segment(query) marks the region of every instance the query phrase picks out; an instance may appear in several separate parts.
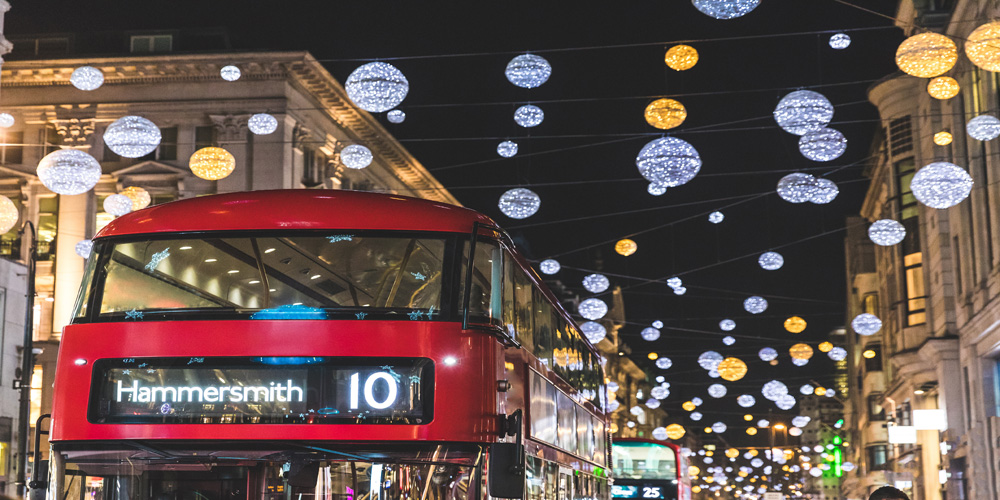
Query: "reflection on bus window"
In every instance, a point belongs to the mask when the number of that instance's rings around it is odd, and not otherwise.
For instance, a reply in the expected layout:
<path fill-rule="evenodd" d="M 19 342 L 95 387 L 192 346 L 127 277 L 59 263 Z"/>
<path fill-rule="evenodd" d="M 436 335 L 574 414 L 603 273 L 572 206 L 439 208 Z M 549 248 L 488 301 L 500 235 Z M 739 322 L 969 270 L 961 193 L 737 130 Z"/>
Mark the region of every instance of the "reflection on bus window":
<path fill-rule="evenodd" d="M 677 462 L 676 455 L 673 449 L 652 443 L 634 442 L 616 442 L 613 448 L 613 473 L 615 478 L 648 479 L 656 479 L 677 480 Z"/>

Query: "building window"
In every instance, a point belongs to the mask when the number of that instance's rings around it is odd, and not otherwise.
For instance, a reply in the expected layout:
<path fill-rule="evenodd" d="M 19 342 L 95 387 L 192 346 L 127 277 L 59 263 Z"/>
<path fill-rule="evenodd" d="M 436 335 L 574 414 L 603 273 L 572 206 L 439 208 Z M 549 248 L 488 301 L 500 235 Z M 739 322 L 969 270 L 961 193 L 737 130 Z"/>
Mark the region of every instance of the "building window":
<path fill-rule="evenodd" d="M 42 392 L 42 380 L 43 372 L 42 365 L 34 365 L 30 386 L 30 412 L 29 421 L 32 426 L 37 420 L 41 414 Z"/>
<path fill-rule="evenodd" d="M 907 325 L 910 326 L 926 323 L 926 296 L 922 266 L 922 253 L 918 252 L 904 256 L 904 264 L 906 285 Z"/>
<path fill-rule="evenodd" d="M 177 151 L 178 129 L 177 127 L 171 127 L 169 128 L 161 128 L 161 141 L 156 153 L 156 160 L 166 161 L 177 160 Z"/>
<path fill-rule="evenodd" d="M 24 39 L 12 38 L 15 48 L 15 53 L 20 56 L 30 55 L 37 56 L 60 55 L 69 53 L 70 39 L 67 37 L 43 37 L 41 38 L 32 38 Z"/>
<path fill-rule="evenodd" d="M 217 146 L 216 142 L 217 138 L 217 129 L 213 126 L 200 126 L 195 128 L 195 146 L 196 150 L 204 148 Z"/>
<path fill-rule="evenodd" d="M 867 454 L 869 470 L 879 470 L 885 468 L 887 457 L 887 445 L 875 445 L 867 447 Z"/>
<path fill-rule="evenodd" d="M 862 308 L 864 313 L 871 314 L 877 316 L 879 315 L 879 303 L 878 296 L 877 292 L 867 293 L 863 298 L 862 303 Z"/>
<path fill-rule="evenodd" d="M 877 344 L 865 346 L 863 354 L 866 372 L 878 372 L 882 371 L 881 346 Z"/>
<path fill-rule="evenodd" d="M 893 157 L 913 150 L 911 118 L 908 115 L 891 121 L 889 125 L 890 152 Z"/>
<path fill-rule="evenodd" d="M 885 408 L 882 404 L 883 395 L 879 394 L 874 394 L 869 396 L 868 397 L 868 407 L 869 419 L 872 421 L 882 421 L 886 420 Z"/>
<path fill-rule="evenodd" d="M 130 47 L 130 51 L 137 54 L 146 53 L 170 52 L 172 49 L 172 35 L 138 35 L 131 36 Z"/>
<path fill-rule="evenodd" d="M 0 256 L 10 257 L 15 260 L 20 259 L 21 249 L 21 238 L 19 234 L 20 225 L 16 223 L 8 232 L 0 236 Z M 22 199 L 18 196 L 8 196 L 14 204 L 20 214 L 23 214 L 22 205 Z M 0 474 L 2 474 L 2 469 L 0 469 Z"/>
<path fill-rule="evenodd" d="M 58 198 L 54 196 L 39 198 L 37 257 L 38 261 L 48 261 L 55 260 L 56 250 L 56 238 L 58 222 Z"/>
<path fill-rule="evenodd" d="M 5 165 L 21 164 L 23 161 L 23 153 L 24 131 L 13 131 L 5 130 L 0 133 L 0 162 Z"/>

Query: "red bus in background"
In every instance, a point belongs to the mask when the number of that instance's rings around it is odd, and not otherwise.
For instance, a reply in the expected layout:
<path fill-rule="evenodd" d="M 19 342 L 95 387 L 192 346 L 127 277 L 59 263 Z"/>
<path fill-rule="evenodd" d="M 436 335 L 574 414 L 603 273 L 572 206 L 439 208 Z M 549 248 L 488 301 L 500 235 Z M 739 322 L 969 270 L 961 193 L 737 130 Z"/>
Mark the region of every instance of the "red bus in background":
<path fill-rule="evenodd" d="M 612 490 L 612 498 L 634 499 L 691 500 L 692 494 L 687 462 L 678 445 L 639 438 L 622 438 L 614 440 L 612 447 L 612 464 L 614 483 Z"/>
<path fill-rule="evenodd" d="M 599 357 L 549 290 L 492 220 L 469 209 L 405 197 L 345 191 L 288 190 L 225 194 L 166 203 L 117 218 L 96 236 L 72 323 L 63 332 L 55 380 L 48 494 L 71 500 L 306 500 L 477 500 L 495 497 L 543 500 L 608 499 L 609 428 L 606 424 L 604 377 Z"/>

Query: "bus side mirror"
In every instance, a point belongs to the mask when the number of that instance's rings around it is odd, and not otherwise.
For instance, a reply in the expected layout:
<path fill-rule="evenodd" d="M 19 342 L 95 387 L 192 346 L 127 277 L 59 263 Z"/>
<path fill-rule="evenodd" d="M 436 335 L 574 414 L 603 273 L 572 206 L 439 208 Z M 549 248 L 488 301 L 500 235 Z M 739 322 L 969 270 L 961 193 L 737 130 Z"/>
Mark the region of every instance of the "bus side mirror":
<path fill-rule="evenodd" d="M 523 499 L 525 487 L 524 448 L 520 443 L 494 443 L 490 445 L 488 468 L 488 492 L 491 497 L 514 499 Z"/>
<path fill-rule="evenodd" d="M 32 480 L 28 482 L 29 493 L 28 500 L 44 500 L 47 496 L 49 460 L 41 460 L 34 464 L 35 469 Z"/>

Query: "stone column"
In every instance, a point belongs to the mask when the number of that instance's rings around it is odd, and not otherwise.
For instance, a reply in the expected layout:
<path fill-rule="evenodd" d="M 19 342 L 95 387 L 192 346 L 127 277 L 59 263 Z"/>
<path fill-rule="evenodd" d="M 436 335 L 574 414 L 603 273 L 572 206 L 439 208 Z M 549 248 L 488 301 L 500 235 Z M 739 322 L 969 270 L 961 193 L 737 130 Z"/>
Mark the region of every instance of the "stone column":
<path fill-rule="evenodd" d="M 75 253 L 75 244 L 86 237 L 89 195 L 85 194 L 71 196 L 60 195 L 58 211 L 58 221 L 56 241 L 55 282 L 53 310 L 52 335 L 57 338 L 61 334 L 62 330 L 72 319 L 74 302 L 83 276 L 84 260 Z"/>
<path fill-rule="evenodd" d="M 249 133 L 247 125 L 250 114 L 242 115 L 210 115 L 217 131 L 217 141 L 219 146 L 230 152 L 236 160 L 236 169 L 232 174 L 224 179 L 217 181 L 217 192 L 222 193 L 249 190 L 247 171 L 252 167 L 247 160 L 247 137 Z"/>

